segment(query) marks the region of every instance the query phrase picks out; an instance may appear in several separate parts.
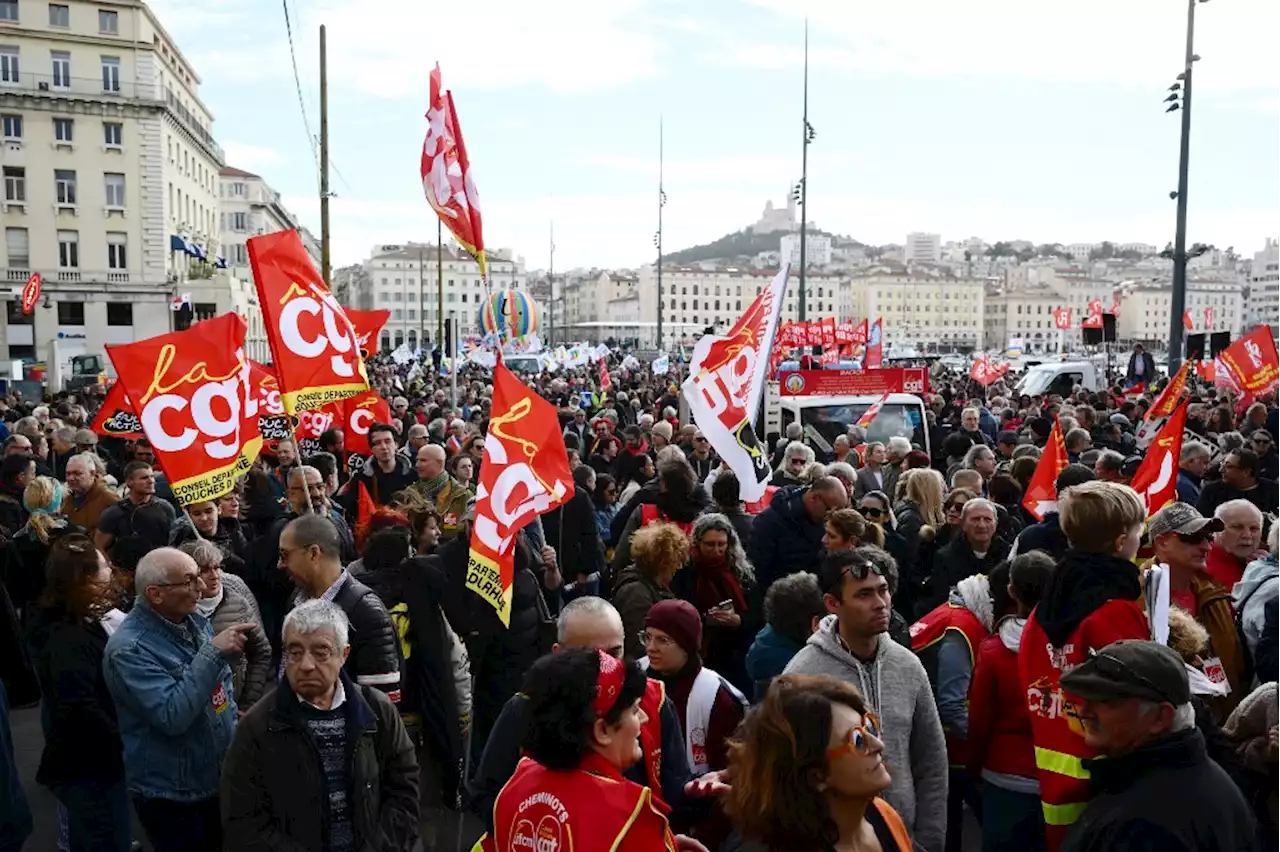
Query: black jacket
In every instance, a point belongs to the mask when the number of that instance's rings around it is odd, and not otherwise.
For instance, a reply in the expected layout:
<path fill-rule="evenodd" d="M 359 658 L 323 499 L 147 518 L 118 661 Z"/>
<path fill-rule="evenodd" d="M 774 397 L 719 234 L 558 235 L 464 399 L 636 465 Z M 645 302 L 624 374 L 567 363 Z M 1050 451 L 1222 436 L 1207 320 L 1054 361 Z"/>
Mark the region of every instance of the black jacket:
<path fill-rule="evenodd" d="M 967 538 L 961 534 L 937 552 L 933 558 L 931 571 L 917 605 L 917 612 L 926 613 L 946 601 L 950 590 L 959 581 L 975 574 L 987 574 L 1002 561 L 1007 554 L 1007 545 L 993 536 L 986 555 L 979 559 L 969 544 Z"/>
<path fill-rule="evenodd" d="M 605 554 L 596 523 L 594 505 L 589 494 L 581 489 L 577 489 L 567 504 L 555 508 L 543 515 L 542 522 L 548 545 L 555 550 L 566 581 L 571 581 L 578 575 L 588 575 L 605 572 Z"/>
<path fill-rule="evenodd" d="M 102 668 L 102 662 L 108 637 L 103 627 L 96 621 L 84 625 L 72 624 L 42 609 L 36 612 L 28 631 L 28 642 L 34 654 L 43 694 L 42 721 L 44 746 L 36 776 L 37 782 L 45 786 L 91 780 L 115 781 L 124 779 L 123 748 L 113 700 L 107 688 Z"/>
<path fill-rule="evenodd" d="M 521 747 L 529 725 L 527 696 L 517 693 L 506 702 L 485 745 L 481 759 L 468 786 L 468 808 L 491 832 L 494 803 L 503 786 L 511 779 L 521 755 Z M 687 761 L 687 749 L 680 719 L 671 701 L 668 697 L 663 702 L 661 710 L 661 759 L 659 774 L 663 800 L 674 809 L 673 820 L 688 808 L 696 808 L 698 804 L 685 798 L 684 786 L 693 777 Z M 641 786 L 648 786 L 643 762 L 639 762 L 623 772 L 624 776 Z"/>
<path fill-rule="evenodd" d="M 302 720 L 298 699 L 284 679 L 277 690 L 261 699 L 238 724 L 222 770 L 220 797 L 226 848 L 249 852 L 305 852 L 327 848 L 328 801 L 320 755 Z M 394 706 L 379 692 L 358 686 L 342 673 L 352 796 L 352 812 L 358 850 L 410 850 L 419 838 L 418 770 L 412 744 Z"/>
<path fill-rule="evenodd" d="M 1047 512 L 1042 521 L 1027 527 L 1019 534 L 1016 541 L 1017 553 L 1022 554 L 1035 550 L 1041 550 L 1049 554 L 1056 561 L 1060 560 L 1065 554 L 1069 546 L 1068 540 L 1060 525 L 1060 515 L 1056 512 Z"/>
<path fill-rule="evenodd" d="M 212 537 L 207 537 L 198 531 L 187 515 L 183 514 L 176 519 L 171 527 L 170 536 L 170 546 L 177 547 L 190 541 L 207 540 L 219 548 L 224 557 L 236 557 L 243 560 L 248 554 L 248 542 L 241 528 L 241 524 L 238 518 L 226 517 L 219 517 L 216 531 Z"/>
<path fill-rule="evenodd" d="M 747 551 L 749 559 L 755 569 L 761 593 L 765 593 L 774 581 L 799 571 L 813 571 L 818 564 L 825 528 L 823 522 L 810 519 L 805 511 L 803 502 L 804 488 L 786 488 L 776 492 L 770 506 L 757 516 L 754 522 L 751 544 Z"/>
<path fill-rule="evenodd" d="M 1207 757 L 1204 737 L 1195 729 L 1169 735 L 1127 754 L 1100 759 L 1085 759 L 1085 765 L 1091 772 L 1092 799 L 1061 845 L 1061 852 L 1200 852 L 1247 852 L 1258 848 L 1253 818 L 1242 794 L 1223 769 Z"/>
<path fill-rule="evenodd" d="M 345 612 L 350 623 L 350 640 L 351 650 L 344 668 L 345 672 L 360 685 L 374 687 L 392 696 L 393 701 L 399 701 L 401 658 L 397 632 L 383 602 L 375 592 L 354 577 L 347 577 L 332 601 Z"/>
<path fill-rule="evenodd" d="M 389 473 L 384 473 L 378 465 L 376 459 L 371 456 L 359 468 L 352 471 L 351 479 L 344 488 L 340 501 L 349 515 L 355 517 L 358 513 L 359 485 L 364 485 L 374 503 L 379 506 L 389 504 L 395 493 L 411 486 L 419 480 L 413 463 L 397 452 L 393 457 L 395 461 L 395 468 Z"/>
<path fill-rule="evenodd" d="M 1140 354 L 1136 353 L 1131 354 L 1126 371 L 1126 381 L 1142 380 L 1146 385 L 1153 383 L 1156 379 L 1154 359 L 1150 352 L 1144 352 Z M 1142 376 L 1137 376 L 1137 363 L 1140 358 L 1144 367 Z"/>

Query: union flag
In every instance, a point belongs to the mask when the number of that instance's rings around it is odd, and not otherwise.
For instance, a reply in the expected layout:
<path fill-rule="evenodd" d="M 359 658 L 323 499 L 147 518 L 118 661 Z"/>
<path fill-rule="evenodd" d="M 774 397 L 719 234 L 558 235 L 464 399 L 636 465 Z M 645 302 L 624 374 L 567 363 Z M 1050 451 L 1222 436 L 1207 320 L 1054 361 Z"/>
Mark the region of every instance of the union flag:
<path fill-rule="evenodd" d="M 1052 430 L 1023 498 L 1023 506 L 1039 520 L 1043 520 L 1046 514 L 1057 510 L 1057 501 L 1056 480 L 1059 474 L 1067 465 L 1068 457 L 1060 425 L 1055 415 Z"/>

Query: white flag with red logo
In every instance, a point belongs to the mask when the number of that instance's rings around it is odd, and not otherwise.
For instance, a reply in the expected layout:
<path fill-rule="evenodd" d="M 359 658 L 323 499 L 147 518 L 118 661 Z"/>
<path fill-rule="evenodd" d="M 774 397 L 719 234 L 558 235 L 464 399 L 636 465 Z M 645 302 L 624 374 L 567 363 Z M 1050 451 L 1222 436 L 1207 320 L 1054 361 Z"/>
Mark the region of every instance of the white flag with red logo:
<path fill-rule="evenodd" d="M 761 498 L 771 476 L 767 449 L 756 435 L 752 424 L 759 407 L 768 373 L 768 360 L 778 325 L 789 273 L 789 264 L 784 264 L 769 286 L 755 299 L 726 335 L 704 335 L 695 343 L 688 377 L 681 387 L 693 416 L 716 451 L 739 478 L 741 499 L 748 503 Z"/>
<path fill-rule="evenodd" d="M 867 409 L 855 424 L 857 426 L 864 429 L 868 428 L 873 422 L 883 406 L 890 396 L 890 392 L 886 391 L 882 396 Z"/>
<path fill-rule="evenodd" d="M 1055 417 L 1051 432 L 1023 498 L 1023 506 L 1039 520 L 1043 520 L 1046 514 L 1057 510 L 1057 498 L 1056 481 L 1059 474 L 1067 465 L 1068 457 L 1060 425 Z"/>

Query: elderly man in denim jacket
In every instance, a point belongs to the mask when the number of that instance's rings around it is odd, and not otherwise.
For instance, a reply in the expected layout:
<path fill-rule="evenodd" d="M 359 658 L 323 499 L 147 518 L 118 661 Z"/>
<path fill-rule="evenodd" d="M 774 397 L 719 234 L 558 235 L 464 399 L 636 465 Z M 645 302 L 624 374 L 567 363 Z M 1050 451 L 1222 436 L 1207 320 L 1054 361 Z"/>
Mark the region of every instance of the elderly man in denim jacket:
<path fill-rule="evenodd" d="M 231 671 L 226 658 L 242 650 L 250 624 L 235 624 L 214 637 L 209 622 L 194 611 L 204 589 L 199 569 L 191 557 L 173 548 L 159 548 L 142 557 L 135 575 L 136 605 L 107 643 L 103 666 L 106 682 L 116 706 L 123 744 L 127 784 L 138 816 L 156 852 L 222 850 L 218 795 L 221 764 L 231 741 L 236 718 Z"/>

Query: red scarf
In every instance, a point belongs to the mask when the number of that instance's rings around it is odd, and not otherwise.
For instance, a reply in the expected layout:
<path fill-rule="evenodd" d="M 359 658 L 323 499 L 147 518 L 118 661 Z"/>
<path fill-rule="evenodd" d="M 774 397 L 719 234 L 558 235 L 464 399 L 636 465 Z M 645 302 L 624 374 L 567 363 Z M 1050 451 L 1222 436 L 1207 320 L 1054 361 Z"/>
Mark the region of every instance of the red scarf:
<path fill-rule="evenodd" d="M 695 575 L 693 594 L 697 608 L 703 613 L 726 600 L 732 600 L 736 612 L 741 616 L 747 612 L 745 597 L 741 583 L 736 575 L 730 568 L 726 558 L 711 560 L 695 554 L 692 567 Z"/>

